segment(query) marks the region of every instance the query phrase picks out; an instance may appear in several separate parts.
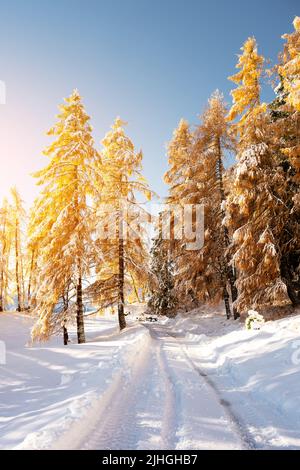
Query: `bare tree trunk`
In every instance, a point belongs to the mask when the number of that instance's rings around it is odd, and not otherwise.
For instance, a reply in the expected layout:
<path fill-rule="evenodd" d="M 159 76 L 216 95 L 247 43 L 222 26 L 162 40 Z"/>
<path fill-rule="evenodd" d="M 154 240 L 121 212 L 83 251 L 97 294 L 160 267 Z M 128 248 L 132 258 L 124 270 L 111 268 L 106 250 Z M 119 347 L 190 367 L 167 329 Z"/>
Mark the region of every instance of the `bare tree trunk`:
<path fill-rule="evenodd" d="M 63 339 L 64 345 L 68 345 L 69 338 L 67 329 L 64 323 L 63 328 Z"/>
<path fill-rule="evenodd" d="M 219 190 L 220 194 L 221 202 L 225 201 L 225 194 L 223 180 L 223 173 L 222 156 L 221 149 L 220 140 L 218 137 L 216 142 L 217 148 L 216 174 L 219 185 Z M 226 272 L 230 287 L 232 303 L 236 301 L 238 296 L 238 292 L 235 284 L 236 280 L 236 276 L 234 268 L 229 264 L 228 253 L 226 259 Z M 227 250 L 230 244 L 228 229 L 225 225 L 222 225 L 223 229 L 224 250 Z M 235 306 L 233 304 L 233 315 L 234 319 L 241 317 Z M 222 219 L 224 218 L 225 214 L 223 209 L 221 209 Z"/>
<path fill-rule="evenodd" d="M 82 290 L 82 280 L 81 275 L 80 273 L 77 283 L 76 291 L 77 295 L 76 299 L 77 309 L 77 333 L 78 343 L 85 343 L 84 319 L 83 312 Z"/>
<path fill-rule="evenodd" d="M 64 318 L 63 321 L 63 341 L 64 345 L 68 345 L 69 339 L 68 331 L 66 326 L 67 322 L 66 318 Z M 67 311 L 69 306 L 69 284 L 68 282 L 66 290 L 66 294 L 63 297 L 64 310 L 64 314 L 66 314 Z"/>
<path fill-rule="evenodd" d="M 21 289 L 20 283 L 19 268 L 19 255 L 20 257 L 19 250 L 19 224 L 18 219 L 16 219 L 15 234 L 15 266 L 16 276 L 17 296 L 17 303 L 18 301 L 17 311 L 22 311 Z"/>
<path fill-rule="evenodd" d="M 223 294 L 223 298 L 225 306 L 226 316 L 228 320 L 231 316 L 231 312 L 229 300 L 229 294 L 226 286 L 224 286 Z"/>
<path fill-rule="evenodd" d="M 24 273 L 23 258 L 22 253 L 20 248 L 20 271 L 21 289 L 21 295 L 23 310 L 27 307 L 24 306 L 26 305 L 25 292 L 25 286 Z"/>
<path fill-rule="evenodd" d="M 80 248 L 81 248 L 81 242 L 77 248 L 77 260 L 78 276 L 76 288 L 76 304 L 77 310 L 76 314 L 77 326 L 77 334 L 78 344 L 85 343 L 84 318 L 83 311 L 82 288 L 82 264 L 80 256 L 82 252 Z M 79 195 L 78 190 L 79 181 L 78 180 L 78 170 L 75 166 L 76 181 L 75 200 L 75 210 L 77 221 L 77 230 L 80 223 Z"/>
<path fill-rule="evenodd" d="M 30 271 L 29 276 L 27 293 L 28 305 L 28 310 L 30 310 L 31 306 L 31 291 L 33 274 L 35 258 L 35 251 L 33 248 L 32 253 L 30 267 Z"/>
<path fill-rule="evenodd" d="M 6 216 L 5 216 L 2 233 L 3 235 L 2 257 L 2 263 L 0 279 L 0 312 L 4 312 L 4 274 L 5 268 L 6 262 L 5 264 L 6 246 Z"/>
<path fill-rule="evenodd" d="M 119 261 L 118 284 L 118 318 L 119 322 L 120 330 L 124 329 L 126 326 L 126 322 L 124 310 L 124 251 L 123 228 L 123 222 L 122 218 L 119 213 L 118 228 L 118 253 Z"/>

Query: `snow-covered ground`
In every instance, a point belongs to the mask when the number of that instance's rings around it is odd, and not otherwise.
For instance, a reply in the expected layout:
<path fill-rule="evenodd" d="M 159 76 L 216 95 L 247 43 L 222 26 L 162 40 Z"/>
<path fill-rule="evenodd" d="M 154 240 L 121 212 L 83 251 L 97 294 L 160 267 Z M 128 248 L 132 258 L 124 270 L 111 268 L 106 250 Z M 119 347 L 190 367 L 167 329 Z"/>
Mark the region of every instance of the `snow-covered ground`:
<path fill-rule="evenodd" d="M 197 310 L 180 316 L 169 322 L 170 333 L 177 335 L 179 344 L 186 352 L 193 365 L 209 386 L 212 392 L 228 411 L 246 447 L 257 449 L 300 449 L 300 390 L 299 386 L 300 372 L 300 314 L 279 320 L 267 322 L 258 331 L 245 329 L 244 325 L 238 322 L 229 322 L 224 318 Z"/>
<path fill-rule="evenodd" d="M 136 321 L 136 313 L 132 314 L 129 328 L 119 334 L 116 316 L 86 320 L 87 343 L 82 345 L 72 344 L 63 347 L 61 338 L 55 338 L 48 343 L 26 346 L 33 320 L 25 315 L 10 313 L 0 315 L 0 340 L 5 341 L 7 351 L 6 364 L 0 366 L 0 449 L 197 449 L 300 448 L 300 411 L 299 384 L 300 362 L 300 315 L 264 324 L 260 331 L 247 331 L 240 322 L 226 321 L 221 312 L 214 313 L 198 310 L 179 315 L 175 319 L 143 324 Z"/>

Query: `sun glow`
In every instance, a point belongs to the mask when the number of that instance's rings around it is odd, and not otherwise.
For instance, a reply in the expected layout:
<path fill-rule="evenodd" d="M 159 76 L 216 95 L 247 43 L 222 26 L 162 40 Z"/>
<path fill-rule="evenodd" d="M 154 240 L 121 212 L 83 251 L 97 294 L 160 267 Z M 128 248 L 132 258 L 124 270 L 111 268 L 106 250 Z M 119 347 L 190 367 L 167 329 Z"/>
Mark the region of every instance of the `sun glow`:
<path fill-rule="evenodd" d="M 25 111 L 16 109 L 8 103 L 0 106 L 0 184 L 0 201 L 9 194 L 11 186 L 17 186 L 23 199 L 27 204 L 31 204 L 37 193 L 35 182 L 30 174 L 40 168 L 44 162 L 41 156 L 41 137 L 36 138 L 39 132 L 38 127 L 31 116 L 27 114 L 25 119 Z"/>

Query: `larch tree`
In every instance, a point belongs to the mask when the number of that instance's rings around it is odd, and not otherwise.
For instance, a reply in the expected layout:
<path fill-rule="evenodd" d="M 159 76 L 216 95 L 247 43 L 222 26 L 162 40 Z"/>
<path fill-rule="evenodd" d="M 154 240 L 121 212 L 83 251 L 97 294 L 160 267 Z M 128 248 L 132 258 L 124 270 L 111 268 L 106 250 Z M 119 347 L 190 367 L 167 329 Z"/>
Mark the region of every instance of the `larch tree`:
<path fill-rule="evenodd" d="M 188 122 L 181 118 L 177 128 L 173 131 L 173 136 L 167 147 L 167 151 L 169 168 L 164 177 L 164 181 L 169 185 L 169 195 L 167 201 L 170 204 L 180 204 L 181 192 L 185 183 L 188 169 L 190 165 L 190 153 L 192 141 L 192 134 Z"/>
<path fill-rule="evenodd" d="M 102 142 L 103 148 L 103 172 L 104 182 L 102 196 L 102 203 L 97 209 L 98 242 L 100 256 L 96 268 L 97 279 L 88 290 L 89 294 L 101 308 L 117 305 L 119 325 L 121 330 L 126 327 L 125 313 L 124 308 L 127 296 L 132 289 L 138 290 L 145 287 L 148 279 L 149 261 L 145 224 L 148 217 L 147 213 L 138 199 L 138 194 L 151 198 L 151 193 L 145 180 L 141 173 L 142 167 L 142 152 L 136 152 L 133 142 L 124 132 L 124 123 L 117 117 L 111 129 L 106 135 Z"/>
<path fill-rule="evenodd" d="M 286 286 L 282 279 L 280 268 L 280 247 L 278 243 L 278 235 L 284 228 L 286 217 L 284 197 L 286 192 L 286 183 L 283 171 L 278 166 L 274 156 L 274 147 L 273 138 L 270 126 L 270 117 L 266 110 L 266 105 L 260 102 L 260 81 L 264 59 L 258 54 L 255 38 L 250 38 L 245 42 L 237 67 L 241 69 L 236 75 L 229 78 L 239 86 L 232 92 L 233 104 L 228 116 L 228 121 L 235 120 L 233 126 L 238 138 L 238 147 L 237 162 L 234 172 L 234 181 L 226 205 L 226 213 L 225 222 L 229 230 L 233 234 L 232 253 L 232 260 L 238 271 L 238 279 L 236 283 L 238 290 L 238 297 L 235 303 L 236 307 L 242 312 L 246 312 L 250 308 L 261 309 L 270 305 L 285 305 L 289 303 Z"/>
<path fill-rule="evenodd" d="M 205 160 L 205 146 L 206 142 L 200 132 L 191 132 L 187 122 L 182 119 L 174 132 L 173 137 L 168 145 L 167 150 L 169 169 L 165 175 L 165 181 L 169 186 L 169 195 L 167 199 L 170 208 L 171 222 L 171 258 L 174 263 L 174 276 L 175 290 L 182 306 L 186 308 L 197 306 L 199 302 L 217 302 L 222 298 L 224 282 L 222 283 L 220 273 L 221 245 L 219 244 L 216 251 L 209 242 L 216 233 L 215 228 L 214 212 L 216 200 L 215 196 L 219 197 L 216 185 L 211 186 L 211 181 L 216 181 L 215 165 L 211 165 L 212 159 Z M 192 213 L 199 206 L 204 207 L 205 232 L 204 237 L 204 246 L 194 249 L 189 249 L 188 244 L 195 242 L 196 226 L 196 220 L 185 221 L 191 225 L 191 232 L 187 238 L 182 226 L 177 227 L 177 220 L 183 216 L 187 207 L 192 208 Z M 218 211 L 220 208 L 220 202 L 218 198 Z M 214 202 L 212 204 L 212 194 Z M 181 212 L 178 216 L 177 212 Z"/>
<path fill-rule="evenodd" d="M 284 35 L 286 42 L 283 53 L 280 57 L 279 65 L 275 69 L 278 75 L 279 82 L 275 90 L 276 97 L 269 106 L 269 110 L 271 118 L 271 130 L 274 142 L 275 156 L 278 165 L 284 173 L 286 183 L 285 204 L 285 225 L 278 239 L 281 252 L 281 274 L 287 286 L 288 294 L 292 304 L 296 306 L 300 304 L 300 193 L 299 188 L 300 122 L 300 112 L 297 97 L 297 80 L 299 80 L 300 44 L 300 19 L 296 17 L 294 21 L 295 32 L 290 35 Z"/>
<path fill-rule="evenodd" d="M 283 91 L 285 95 L 285 110 L 288 114 L 287 121 L 289 128 L 286 132 L 285 145 L 283 151 L 289 158 L 296 171 L 295 179 L 300 183 L 300 17 L 295 17 L 293 24 L 295 29 L 294 33 L 282 35 L 286 42 L 281 62 L 278 68 L 278 72 L 282 80 Z"/>
<path fill-rule="evenodd" d="M 229 259 L 229 250 L 230 241 L 228 229 L 222 222 L 225 215 L 225 210 L 224 206 L 226 201 L 224 182 L 224 159 L 226 153 L 235 151 L 236 142 L 234 136 L 226 119 L 227 110 L 224 102 L 223 95 L 217 91 L 214 92 L 209 100 L 209 104 L 202 117 L 202 122 L 197 131 L 197 138 L 200 139 L 200 154 L 202 154 L 204 159 L 204 172 L 202 175 L 202 182 L 201 186 L 204 190 L 204 196 L 203 204 L 208 199 L 205 193 L 210 194 L 210 204 L 213 209 L 213 217 L 209 228 L 213 237 L 213 242 L 214 246 L 210 246 L 209 251 L 218 253 L 218 262 L 220 266 L 223 288 L 223 295 L 226 307 L 227 316 L 231 316 L 227 300 L 228 298 L 227 290 L 229 285 L 233 306 L 233 313 L 234 319 L 238 318 L 239 314 L 234 304 L 237 298 L 237 290 L 235 284 L 236 278 L 235 271 Z M 221 251 L 217 249 L 220 245 Z M 207 226 L 207 220 L 205 222 Z"/>
<path fill-rule="evenodd" d="M 186 181 L 191 169 L 191 151 L 193 139 L 193 135 L 190 129 L 189 123 L 182 118 L 174 131 L 172 138 L 168 144 L 167 149 L 167 153 L 169 168 L 164 177 L 164 181 L 169 187 L 168 196 L 166 201 L 169 209 L 169 214 L 164 213 L 164 217 L 170 217 L 170 255 L 174 265 L 174 283 L 176 292 L 182 303 L 187 303 L 196 301 L 193 282 L 188 280 L 188 267 L 181 262 L 182 257 L 185 253 L 185 241 L 179 236 L 177 240 L 174 230 L 174 212 L 183 210 L 184 205 L 183 198 L 183 193 L 186 188 Z"/>
<path fill-rule="evenodd" d="M 77 328 L 77 335 L 78 343 L 85 343 L 83 300 L 83 280 L 90 275 L 90 260 L 93 255 L 94 245 L 93 235 L 94 227 L 94 213 L 89 202 L 89 198 L 98 197 L 101 190 L 100 156 L 94 146 L 94 142 L 91 132 L 90 119 L 86 112 L 78 91 L 74 90 L 70 97 L 61 105 L 57 123 L 49 130 L 48 135 L 53 136 L 55 141 L 43 152 L 50 160 L 46 167 L 34 175 L 38 180 L 38 184 L 43 186 L 40 195 L 36 201 L 31 222 L 33 243 L 37 243 L 38 249 L 38 265 L 39 287 L 36 293 L 36 308 L 39 318 L 33 329 L 32 334 L 34 338 L 44 339 L 61 329 L 61 320 L 66 318 L 66 309 L 61 309 L 61 316 L 56 310 L 60 301 L 65 295 L 67 286 L 71 281 L 73 286 L 72 297 L 76 300 L 69 307 L 68 313 L 70 317 L 75 309 Z"/>
<path fill-rule="evenodd" d="M 186 122 L 182 120 L 175 131 L 174 136 L 168 147 L 168 151 L 170 168 L 164 179 L 170 186 L 168 201 L 183 207 L 197 207 L 202 206 L 204 211 L 204 236 L 204 245 L 194 250 L 187 249 L 190 239 L 184 235 L 180 240 L 175 240 L 173 253 L 175 264 L 175 284 L 178 296 L 185 304 L 201 302 L 218 303 L 223 297 L 225 304 L 226 314 L 229 319 L 231 313 L 228 288 L 231 288 L 233 302 L 236 298 L 236 292 L 234 274 L 232 268 L 229 264 L 226 253 L 229 243 L 228 229 L 222 225 L 223 203 L 225 198 L 223 157 L 226 151 L 233 150 L 235 142 L 225 118 L 226 110 L 222 96 L 219 92 L 215 92 L 210 99 L 208 106 L 201 118 L 201 123 L 192 134 Z M 234 317 L 239 316 L 234 309 Z M 195 233 L 195 220 L 192 224 Z"/>
<path fill-rule="evenodd" d="M 21 197 L 16 187 L 11 189 L 12 203 L 11 207 L 12 215 L 13 233 L 14 231 L 13 239 L 15 266 L 15 281 L 17 297 L 17 311 L 23 311 L 26 307 L 25 278 L 25 274 L 24 270 L 26 261 L 24 251 L 24 231 L 26 220 L 26 214 Z"/>

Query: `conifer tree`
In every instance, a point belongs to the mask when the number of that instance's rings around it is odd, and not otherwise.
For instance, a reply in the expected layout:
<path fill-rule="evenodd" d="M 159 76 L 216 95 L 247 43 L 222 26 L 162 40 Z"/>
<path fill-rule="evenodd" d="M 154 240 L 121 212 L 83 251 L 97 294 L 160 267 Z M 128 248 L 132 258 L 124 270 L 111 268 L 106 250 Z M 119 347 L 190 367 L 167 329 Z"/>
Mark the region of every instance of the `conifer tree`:
<path fill-rule="evenodd" d="M 169 168 L 164 177 L 164 181 L 168 184 L 169 188 L 167 203 L 169 205 L 170 229 L 170 233 L 171 241 L 170 248 L 175 266 L 174 267 L 174 279 L 175 289 L 182 303 L 188 304 L 190 302 L 196 300 L 193 281 L 189 282 L 187 273 L 184 270 L 183 264 L 180 259 L 184 253 L 185 247 L 185 241 L 179 238 L 178 241 L 174 235 L 174 219 L 173 210 L 183 209 L 183 193 L 186 188 L 186 181 L 190 172 L 194 171 L 191 167 L 191 152 L 193 136 L 187 121 L 181 119 L 176 129 L 174 130 L 172 138 L 167 147 L 167 152 Z M 180 263 L 181 269 L 178 268 Z"/>
<path fill-rule="evenodd" d="M 285 97 L 285 110 L 288 114 L 288 121 L 289 129 L 286 129 L 285 147 L 283 148 L 283 152 L 287 155 L 296 171 L 296 179 L 299 184 L 300 180 L 300 17 L 295 17 L 293 24 L 295 29 L 294 33 L 282 35 L 286 42 L 281 62 L 278 68 L 278 72 L 282 80 L 282 86 Z"/>
<path fill-rule="evenodd" d="M 300 112 L 296 106 L 297 94 L 292 93 L 296 90 L 297 68 L 299 64 L 299 23 L 297 27 L 297 17 L 294 21 L 295 32 L 290 35 L 283 35 L 287 41 L 284 51 L 280 56 L 280 63 L 275 69 L 278 74 L 279 82 L 275 90 L 276 97 L 269 106 L 271 121 L 271 132 L 273 137 L 274 157 L 279 168 L 283 171 L 286 184 L 286 189 L 284 201 L 285 223 L 284 229 L 278 236 L 278 242 L 280 247 L 281 257 L 280 267 L 282 277 L 287 286 L 288 294 L 292 304 L 296 306 L 300 304 L 300 208 L 299 185 L 299 173 L 297 167 L 298 150 L 300 139 L 299 126 Z M 286 72 L 291 68 L 291 72 Z"/>
<path fill-rule="evenodd" d="M 132 288 L 138 289 L 146 285 L 148 277 L 148 263 L 149 257 L 146 242 L 145 220 L 147 213 L 137 199 L 137 193 L 143 194 L 148 200 L 152 195 L 146 182 L 141 173 L 142 167 L 142 152 L 136 152 L 133 143 L 124 131 L 124 122 L 117 118 L 102 142 L 103 146 L 103 167 L 104 183 L 102 195 L 102 202 L 97 210 L 98 227 L 101 233 L 97 241 L 99 248 L 100 258 L 96 263 L 97 280 L 88 290 L 89 294 L 98 305 L 103 308 L 117 304 L 120 330 L 126 327 L 126 322 L 124 309 L 126 297 Z M 142 219 L 142 224 L 136 224 L 137 219 Z M 104 237 L 104 227 L 108 236 Z"/>
<path fill-rule="evenodd" d="M 240 132 L 240 137 L 243 138 L 244 126 L 246 127 L 249 115 L 253 113 L 254 109 L 258 113 L 260 102 L 260 79 L 264 62 L 264 58 L 258 54 L 257 45 L 256 41 L 254 37 L 249 37 L 242 46 L 242 54 L 239 55 L 239 59 L 236 68 L 240 69 L 237 73 L 228 79 L 232 81 L 237 85 L 237 88 L 231 91 L 233 103 L 228 115 L 228 120 L 232 122 L 235 118 L 239 117 L 237 128 Z"/>
<path fill-rule="evenodd" d="M 283 86 L 287 94 L 287 103 L 300 112 L 300 17 L 295 17 L 293 24 L 295 31 L 290 34 L 284 34 L 283 37 L 286 41 L 286 42 L 282 59 L 282 63 L 279 68 L 279 73 L 283 78 Z"/>
<path fill-rule="evenodd" d="M 83 307 L 83 279 L 90 274 L 90 260 L 94 249 L 93 232 L 94 228 L 93 213 L 87 198 L 96 196 L 101 189 L 100 160 L 100 155 L 95 149 L 88 116 L 83 105 L 78 91 L 74 90 L 70 97 L 61 105 L 57 123 L 49 130 L 48 135 L 53 136 L 55 141 L 43 152 L 50 160 L 46 167 L 35 174 L 39 184 L 44 186 L 36 202 L 31 223 L 32 227 L 32 240 L 38 243 L 39 288 L 36 294 L 37 298 L 36 310 L 40 317 L 33 330 L 33 336 L 43 339 L 55 332 L 60 321 L 55 311 L 56 306 L 65 293 L 66 283 L 72 280 L 74 286 L 73 293 L 75 300 L 78 344 L 85 342 Z"/>
<path fill-rule="evenodd" d="M 207 182 L 211 184 L 211 201 L 215 199 L 214 203 L 215 207 L 215 221 L 212 220 L 212 229 L 215 222 L 214 231 L 219 232 L 219 236 L 213 235 L 222 248 L 222 252 L 220 256 L 221 269 L 223 282 L 223 293 L 228 316 L 230 315 L 229 308 L 226 301 L 227 297 L 227 284 L 229 284 L 233 304 L 237 298 L 237 290 L 235 285 L 236 277 L 233 266 L 229 262 L 229 255 L 228 250 L 230 242 L 228 228 L 221 222 L 225 215 L 224 208 L 225 201 L 224 172 L 224 154 L 229 151 L 234 151 L 236 142 L 234 137 L 226 120 L 226 108 L 223 97 L 218 91 L 214 92 L 209 101 L 209 105 L 202 117 L 202 123 L 199 127 L 198 132 L 198 137 L 201 141 L 201 146 L 205 154 L 206 163 L 208 175 Z M 235 320 L 240 316 L 235 306 L 233 306 L 233 314 Z M 217 252 L 217 247 L 212 246 L 211 249 Z M 205 183 L 206 177 L 203 178 Z"/>
<path fill-rule="evenodd" d="M 171 316 L 175 313 L 175 308 L 178 303 L 174 287 L 175 286 L 174 279 L 174 262 L 171 255 L 170 242 L 169 240 L 163 240 L 161 232 L 160 230 L 158 237 L 153 240 L 153 244 L 151 250 L 151 259 L 150 296 L 148 305 L 153 312 L 159 315 L 164 315 Z"/>
<path fill-rule="evenodd" d="M 200 301 L 216 303 L 222 298 L 224 299 L 227 317 L 231 316 L 228 287 L 231 287 L 233 302 L 236 297 L 235 279 L 232 269 L 229 265 L 226 253 L 229 243 L 229 237 L 227 229 L 222 224 L 222 204 L 225 198 L 223 157 L 225 152 L 234 149 L 234 139 L 230 132 L 229 126 L 225 119 L 226 111 L 222 95 L 216 91 L 209 100 L 209 104 L 202 117 L 201 123 L 196 129 L 194 133 L 190 133 L 185 122 L 181 121 L 168 148 L 170 169 L 164 178 L 170 185 L 170 196 L 168 200 L 181 205 L 200 206 L 204 206 L 204 221 L 205 225 L 204 244 L 200 249 L 188 251 L 187 246 L 188 241 L 185 237 L 175 243 L 175 284 L 178 295 L 185 304 L 189 304 L 189 298 L 193 303 Z M 238 312 L 234 311 L 235 319 Z"/>
<path fill-rule="evenodd" d="M 167 200 L 169 204 L 180 204 L 181 192 L 183 189 L 190 166 L 190 153 L 192 141 L 192 134 L 190 130 L 188 122 L 183 119 L 181 119 L 176 129 L 174 130 L 172 138 L 168 145 L 167 151 L 168 157 L 169 168 L 164 177 L 165 182 L 169 185 L 169 195 Z"/>
<path fill-rule="evenodd" d="M 285 220 L 284 199 L 286 191 L 286 183 L 283 172 L 278 166 L 274 157 L 274 144 L 270 124 L 270 117 L 266 112 L 266 107 L 264 103 L 260 104 L 260 79 L 262 70 L 263 58 L 259 56 L 254 38 L 248 38 L 242 49 L 244 53 L 240 57 L 238 65 L 240 72 L 231 79 L 238 84 L 238 88 L 232 92 L 233 98 L 233 105 L 228 116 L 228 120 L 239 119 L 233 124 L 239 138 L 238 145 L 238 159 L 234 173 L 234 183 L 226 204 L 227 212 L 225 220 L 226 225 L 233 234 L 233 261 L 238 271 L 238 279 L 236 283 L 238 290 L 238 296 L 236 306 L 242 313 L 252 307 L 258 309 L 268 305 L 284 305 L 289 302 L 286 286 L 282 279 L 280 269 L 280 247 L 278 243 L 278 235 L 284 228 Z"/>

